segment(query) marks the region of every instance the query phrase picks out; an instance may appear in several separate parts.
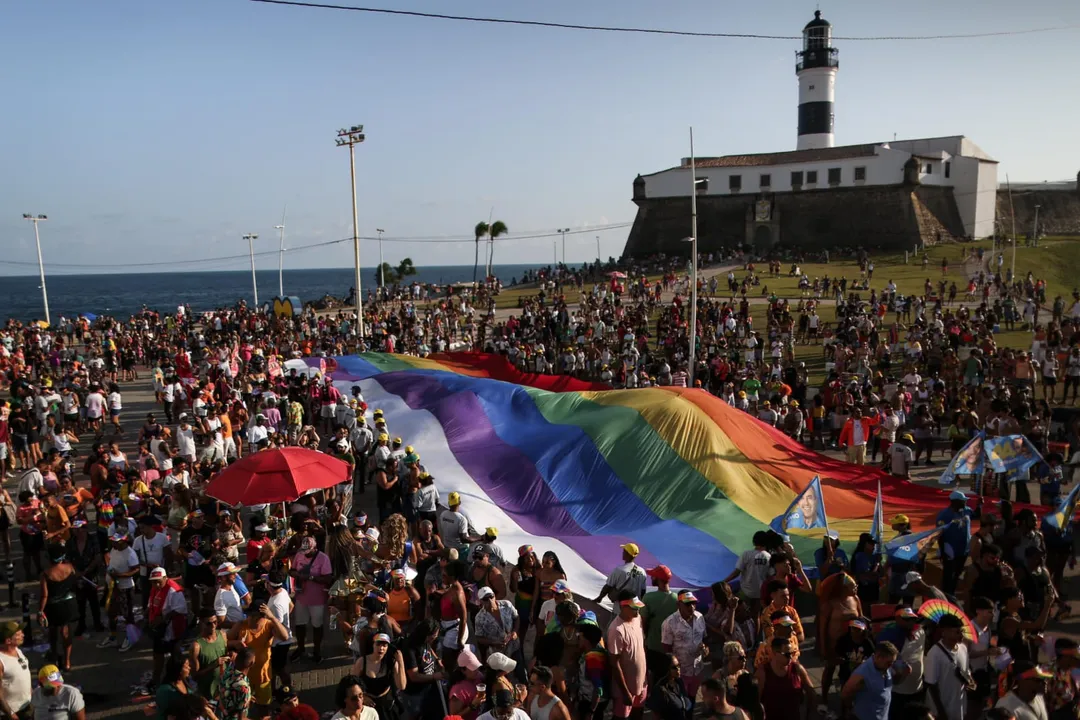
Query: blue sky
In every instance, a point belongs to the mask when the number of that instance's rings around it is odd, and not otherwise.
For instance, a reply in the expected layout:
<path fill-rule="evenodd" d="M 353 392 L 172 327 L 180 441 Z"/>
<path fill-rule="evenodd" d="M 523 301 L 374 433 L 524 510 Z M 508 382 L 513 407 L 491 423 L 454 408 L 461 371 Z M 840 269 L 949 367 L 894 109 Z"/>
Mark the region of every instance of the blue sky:
<path fill-rule="evenodd" d="M 244 254 L 243 232 L 258 232 L 263 250 L 275 249 L 282 205 L 289 204 L 287 245 L 304 245 L 352 235 L 347 153 L 332 143 L 337 127 L 363 122 L 369 139 L 357 151 L 361 235 L 385 227 L 388 236 L 466 235 L 492 212 L 515 232 L 632 221 L 631 184 L 635 175 L 665 168 L 687 155 L 687 127 L 694 124 L 698 155 L 794 149 L 797 87 L 793 64 L 797 42 L 659 37 L 474 24 L 266 5 L 236 0 L 51 0 L 7 3 L 0 35 L 5 130 L 0 146 L 0 260 L 35 262 L 32 228 L 22 212 L 47 213 L 51 220 L 41 226 L 45 260 L 57 272 L 94 271 L 95 266 Z M 1001 179 L 1036 181 L 1076 177 L 1080 145 L 1074 130 L 1080 99 L 1065 81 L 1076 64 L 1080 30 L 987 39 L 916 42 L 836 42 L 841 56 L 836 112 L 837 144 L 965 133 L 1001 162 Z M 488 0 L 412 0 L 403 3 L 364 1 L 374 6 L 566 22 L 795 35 L 811 17 L 816 4 L 791 0 L 743 3 L 702 0 L 511 3 Z M 839 0 L 820 6 L 838 35 L 894 35 L 1007 30 L 1080 23 L 1080 4 L 1065 0 L 1035 0 L 1021 5 L 1001 0 L 909 1 L 892 13 L 882 4 Z M 418 265 L 472 264 L 470 244 L 386 244 L 387 261 L 410 255 Z M 501 244 L 497 262 L 548 262 L 553 252 L 550 239 Z M 338 245 L 286 256 L 290 267 L 348 266 L 351 249 Z M 568 261 L 594 259 L 594 233 L 567 240 Z M 601 234 L 603 254 L 619 255 L 628 232 L 624 228 Z M 27 274 L 36 268 L 0 264 L 0 274 Z M 365 242 L 364 265 L 374 264 L 375 243 Z M 222 263 L 219 269 L 244 269 L 247 258 Z"/>

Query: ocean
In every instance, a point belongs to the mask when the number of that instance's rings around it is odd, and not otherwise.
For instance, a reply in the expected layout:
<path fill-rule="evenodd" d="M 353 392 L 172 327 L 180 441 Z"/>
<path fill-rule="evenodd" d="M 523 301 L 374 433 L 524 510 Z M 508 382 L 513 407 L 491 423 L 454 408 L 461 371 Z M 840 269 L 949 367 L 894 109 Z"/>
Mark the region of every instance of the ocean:
<path fill-rule="evenodd" d="M 55 322 L 60 316 L 73 317 L 85 313 L 126 318 L 145 307 L 162 312 L 174 312 L 178 304 L 187 303 L 197 312 L 235 304 L 240 299 L 253 302 L 251 271 L 223 271 L 216 272 L 134 273 L 130 274 L 58 275 L 46 276 L 50 313 Z M 341 298 L 346 297 L 354 283 L 353 268 L 285 270 L 283 276 L 285 294 L 307 302 L 319 299 L 328 294 Z M 12 317 L 24 322 L 44 318 L 39 278 L 35 276 L 0 276 L 0 323 Z M 410 280 L 442 284 L 473 281 L 473 265 L 419 267 Z M 277 296 L 278 274 L 276 270 L 259 270 L 257 276 L 260 304 Z M 528 270 L 544 267 L 540 265 L 514 264 L 495 266 L 495 273 L 506 285 L 519 278 Z M 375 268 L 363 268 L 361 281 L 365 299 L 369 288 L 374 288 Z"/>

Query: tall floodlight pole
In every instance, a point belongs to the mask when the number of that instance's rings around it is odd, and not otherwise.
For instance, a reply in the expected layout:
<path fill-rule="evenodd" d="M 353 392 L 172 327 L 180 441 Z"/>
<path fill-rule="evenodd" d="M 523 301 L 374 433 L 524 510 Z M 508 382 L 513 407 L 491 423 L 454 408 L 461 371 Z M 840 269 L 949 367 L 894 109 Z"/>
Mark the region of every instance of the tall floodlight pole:
<path fill-rule="evenodd" d="M 51 325 L 50 315 L 43 262 L 38 224 L 48 219 L 45 214 L 35 215 L 24 213 L 23 218 L 33 223 L 34 227 L 36 245 L 39 267 L 40 280 L 44 310 L 45 322 Z"/>
<path fill-rule="evenodd" d="M 694 153 L 693 130 L 691 126 L 690 131 L 690 164 L 692 185 L 691 192 L 691 237 L 686 239 L 691 242 L 692 263 L 691 261 L 690 296 L 689 354 L 688 387 L 693 387 L 696 367 L 696 330 L 698 290 L 698 237 L 697 214 L 697 194 L 708 189 L 708 178 L 698 179 L 696 175 L 696 161 Z"/>
<path fill-rule="evenodd" d="M 553 237 L 553 270 L 558 264 L 558 249 L 557 242 Z"/>
<path fill-rule="evenodd" d="M 1039 211 L 1041 207 L 1041 204 L 1036 204 L 1035 207 L 1034 223 L 1033 232 L 1033 245 L 1037 247 L 1038 245 L 1038 227 Z"/>
<path fill-rule="evenodd" d="M 242 237 L 249 242 L 249 250 L 251 265 L 253 285 L 254 307 L 257 308 L 259 303 L 258 298 L 256 274 L 253 247 L 253 241 L 259 237 L 258 234 L 252 233 L 242 235 Z"/>
<path fill-rule="evenodd" d="M 284 297 L 283 286 L 283 263 L 284 243 L 285 225 L 287 205 L 283 211 L 282 223 L 274 227 L 280 231 L 279 240 L 279 297 Z"/>
<path fill-rule="evenodd" d="M 562 238 L 562 261 L 564 265 L 566 262 L 566 258 L 565 249 L 566 251 L 565 241 L 566 233 L 569 232 L 570 228 L 561 228 L 556 231 L 561 234 Z"/>
<path fill-rule="evenodd" d="M 384 268 L 383 251 L 382 237 L 385 230 L 377 227 L 376 231 L 378 236 L 379 248 L 379 270 L 380 286 L 385 288 Z"/>
<path fill-rule="evenodd" d="M 365 138 L 363 125 L 355 125 L 350 128 L 339 130 L 336 141 L 338 147 L 349 147 L 353 219 L 353 238 L 355 273 L 355 311 L 357 318 L 358 339 L 362 339 L 364 335 L 364 321 L 362 311 L 360 248 L 358 230 L 358 218 L 355 167 L 355 145 L 364 142 Z"/>
<path fill-rule="evenodd" d="M 1016 263 L 1016 255 L 1017 239 L 1015 221 L 1015 212 L 1011 190 L 1011 182 L 1007 173 L 1007 184 L 1010 207 L 1011 222 L 1012 242 L 1011 282 L 1015 282 L 1016 278 L 1016 273 L 1015 269 Z"/>
<path fill-rule="evenodd" d="M 597 257 L 598 263 L 601 262 L 600 240 L 600 236 L 598 235 L 596 236 L 595 236 L 597 247 Z"/>

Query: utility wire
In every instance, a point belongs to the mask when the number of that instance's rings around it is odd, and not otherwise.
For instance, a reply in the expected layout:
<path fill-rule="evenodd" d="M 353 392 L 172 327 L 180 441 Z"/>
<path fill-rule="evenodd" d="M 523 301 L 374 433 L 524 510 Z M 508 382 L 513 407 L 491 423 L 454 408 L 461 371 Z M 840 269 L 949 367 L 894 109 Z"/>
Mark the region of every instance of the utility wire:
<path fill-rule="evenodd" d="M 225 256 L 179 260 L 132 263 L 123 263 L 122 268 L 135 268 L 195 265 L 243 260 L 250 259 L 251 253 Z M 475 242 L 475 236 L 463 236 L 382 237 L 383 242 L 400 243 L 449 243 L 458 244 Z M 501 244 L 510 241 L 560 237 L 562 233 L 551 231 L 530 231 L 526 234 L 501 236 L 496 241 Z M 597 226 L 578 228 L 567 231 L 566 236 L 628 228 L 634 223 L 627 222 Z M 351 236 L 343 238 L 284 249 L 286 253 L 299 252 L 353 241 Z M 53 268 L 90 268 L 117 267 L 116 263 L 99 264 L 91 263 L 60 263 L 48 262 L 47 266 Z M 0 265 L 19 266 L 38 266 L 36 262 L 0 259 Z M 278 249 L 254 252 L 254 257 L 275 256 L 279 254 Z M 360 240 L 375 241 L 379 238 L 363 236 Z"/>
<path fill-rule="evenodd" d="M 544 21 L 457 15 L 406 10 L 353 6 L 295 0 L 251 0 L 259 3 L 321 9 L 340 10 L 376 14 L 479 23 L 526 26 L 556 29 L 711 38 L 774 40 L 802 40 L 802 35 L 779 35 L 752 33 L 709 32 L 633 27 L 592 25 Z M 1080 25 L 1073 24 L 1038 28 L 969 33 L 903 36 L 833 36 L 832 40 L 847 41 L 918 41 L 985 38 L 1043 33 L 1078 29 Z"/>

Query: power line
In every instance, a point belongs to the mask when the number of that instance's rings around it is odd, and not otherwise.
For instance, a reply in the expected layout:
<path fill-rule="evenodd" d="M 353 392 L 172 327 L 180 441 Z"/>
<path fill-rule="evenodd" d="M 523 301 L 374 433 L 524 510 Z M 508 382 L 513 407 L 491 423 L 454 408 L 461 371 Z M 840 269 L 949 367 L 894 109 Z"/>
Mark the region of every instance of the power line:
<path fill-rule="evenodd" d="M 259 3 L 321 9 L 341 10 L 365 13 L 478 23 L 527 26 L 555 29 L 710 38 L 773 40 L 802 40 L 802 35 L 779 35 L 752 33 L 735 33 L 692 31 L 634 27 L 590 25 L 544 21 L 457 15 L 416 11 L 341 5 L 329 3 L 306 2 L 299 0 L 251 0 Z M 1028 29 L 952 34 L 901 36 L 833 36 L 832 40 L 847 41 L 917 41 L 985 38 L 1043 33 L 1077 29 L 1080 25 L 1072 24 Z"/>
<path fill-rule="evenodd" d="M 250 254 L 238 254 L 228 256 L 134 263 L 124 263 L 122 268 L 170 267 L 207 264 L 249 259 Z M 475 236 L 421 236 L 383 237 L 384 242 L 409 243 L 447 243 L 458 244 L 475 242 Z M 522 240 L 559 237 L 560 233 L 553 231 L 526 231 L 526 234 L 508 235 L 498 238 L 499 243 Z M 573 229 L 567 233 L 573 235 L 623 229 L 631 226 L 633 222 L 626 222 Z M 351 237 L 308 244 L 285 249 L 286 253 L 299 252 L 353 241 Z M 57 263 L 49 262 L 47 267 L 64 269 L 75 268 L 92 268 L 117 267 L 115 263 L 96 264 L 92 263 Z M 35 262 L 0 259 L 0 265 L 15 266 L 37 266 Z M 253 253 L 257 257 L 277 255 L 279 250 L 267 250 Z M 379 238 L 363 236 L 359 239 L 375 241 Z"/>

